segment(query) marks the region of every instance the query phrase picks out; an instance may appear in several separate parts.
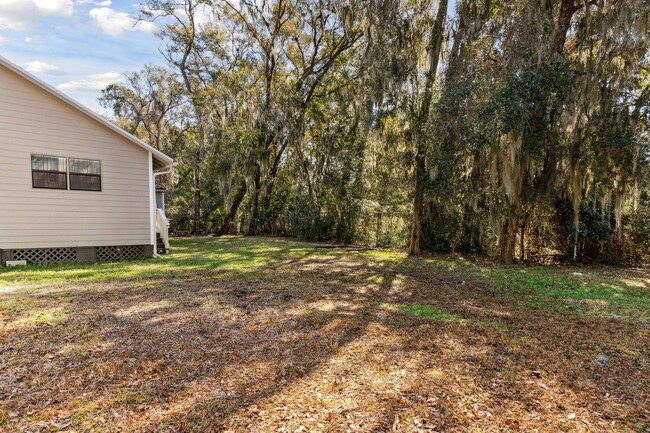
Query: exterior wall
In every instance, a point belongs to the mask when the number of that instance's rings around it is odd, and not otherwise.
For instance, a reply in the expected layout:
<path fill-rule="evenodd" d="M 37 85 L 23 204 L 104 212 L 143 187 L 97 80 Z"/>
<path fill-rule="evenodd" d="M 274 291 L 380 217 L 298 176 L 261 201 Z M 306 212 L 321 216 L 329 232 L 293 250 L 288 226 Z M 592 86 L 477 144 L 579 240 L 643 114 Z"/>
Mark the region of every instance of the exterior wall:
<path fill-rule="evenodd" d="M 149 176 L 151 161 L 149 152 L 4 67 L 0 64 L 0 250 L 58 247 L 79 247 L 141 245 L 152 245 L 151 232 L 152 181 Z M 32 188 L 31 154 L 38 154 L 100 160 L 102 165 L 102 192 L 39 189 Z"/>

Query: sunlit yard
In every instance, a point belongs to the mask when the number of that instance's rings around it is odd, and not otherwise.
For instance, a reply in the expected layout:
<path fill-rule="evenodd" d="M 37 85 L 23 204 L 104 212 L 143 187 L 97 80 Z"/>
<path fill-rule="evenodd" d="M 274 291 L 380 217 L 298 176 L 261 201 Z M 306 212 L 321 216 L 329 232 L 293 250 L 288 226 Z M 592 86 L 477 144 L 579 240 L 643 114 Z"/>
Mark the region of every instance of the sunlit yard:
<path fill-rule="evenodd" d="M 550 267 L 500 266 L 470 257 L 426 256 L 411 258 L 397 251 L 339 247 L 279 239 L 231 237 L 174 240 L 171 255 L 154 259 L 106 263 L 46 265 L 0 270 L 0 431 L 223 432 L 499 432 L 642 432 L 649 431 L 650 270 L 607 267 Z"/>

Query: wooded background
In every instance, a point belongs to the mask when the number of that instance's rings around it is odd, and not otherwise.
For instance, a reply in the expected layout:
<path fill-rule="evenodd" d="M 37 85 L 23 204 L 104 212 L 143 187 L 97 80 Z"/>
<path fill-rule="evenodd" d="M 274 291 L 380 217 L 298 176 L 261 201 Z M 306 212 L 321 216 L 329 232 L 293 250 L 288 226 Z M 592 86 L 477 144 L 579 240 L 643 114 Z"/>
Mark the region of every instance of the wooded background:
<path fill-rule="evenodd" d="M 366 0 L 150 0 L 142 5 L 140 19 L 160 22 L 161 53 L 168 67 L 148 66 L 128 74 L 124 83 L 106 88 L 100 103 L 113 111 L 116 123 L 178 160 L 177 173 L 165 181 L 170 191 L 167 211 L 175 233 L 275 235 L 393 247 L 408 247 L 411 254 L 433 251 L 478 252 L 509 262 L 518 259 L 540 260 L 548 256 L 570 260 L 639 263 L 650 255 L 649 23 L 650 0 Z"/>

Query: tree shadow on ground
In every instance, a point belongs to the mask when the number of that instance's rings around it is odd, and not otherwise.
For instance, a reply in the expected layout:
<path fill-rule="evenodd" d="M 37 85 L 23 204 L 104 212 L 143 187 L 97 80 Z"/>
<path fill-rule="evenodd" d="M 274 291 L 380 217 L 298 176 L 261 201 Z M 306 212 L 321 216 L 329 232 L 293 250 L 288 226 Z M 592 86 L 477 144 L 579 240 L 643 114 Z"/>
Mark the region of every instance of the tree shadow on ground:
<path fill-rule="evenodd" d="M 62 307 L 67 313 L 61 324 L 25 323 L 10 319 L 0 333 L 0 423 L 0 427 L 19 430 L 96 429 L 107 431 L 499 431 L 520 428 L 543 431 L 633 431 L 628 423 L 644 423 L 643 402 L 648 400 L 646 328 L 630 321 L 592 318 L 528 308 L 478 282 L 460 281 L 456 271 L 406 260 L 370 260 L 343 254 L 317 254 L 280 247 L 265 263 L 229 272 L 205 265 L 186 278 L 129 277 L 100 285 L 97 290 L 71 286 L 72 296 L 34 296 L 24 310 Z M 451 314 L 438 321 L 411 314 L 385 305 L 435 305 Z M 601 368 L 592 361 L 601 351 L 609 354 L 607 364 Z M 210 248 L 226 255 L 233 244 Z"/>

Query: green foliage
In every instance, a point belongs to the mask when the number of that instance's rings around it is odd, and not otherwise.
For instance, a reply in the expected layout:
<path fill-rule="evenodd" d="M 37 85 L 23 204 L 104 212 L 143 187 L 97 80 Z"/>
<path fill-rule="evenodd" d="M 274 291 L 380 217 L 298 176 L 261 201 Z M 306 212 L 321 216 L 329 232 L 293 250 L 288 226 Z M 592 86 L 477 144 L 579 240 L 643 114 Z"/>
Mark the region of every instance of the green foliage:
<path fill-rule="evenodd" d="M 628 246 L 627 250 L 629 255 L 628 260 L 634 264 L 647 263 L 650 259 L 650 207 L 645 206 L 637 212 L 630 215 L 626 226 L 626 233 Z"/>
<path fill-rule="evenodd" d="M 648 42 L 645 20 L 650 4 L 644 1 L 575 3 L 569 10 L 566 2 L 459 0 L 440 28 L 438 9 L 447 2 L 433 0 L 374 3 L 352 1 L 348 8 L 331 1 L 293 0 L 230 2 L 149 0 L 141 16 L 158 22 L 168 68 L 148 66 L 127 76 L 126 84 L 106 88 L 101 103 L 114 112 L 118 123 L 172 156 L 180 163 L 175 176 L 163 182 L 171 190 L 167 202 L 173 232 L 265 234 L 396 247 L 409 246 L 412 226 L 423 228 L 416 238 L 424 251 L 473 251 L 512 261 L 516 251 L 522 259 L 536 260 L 548 256 L 580 261 L 639 262 L 649 259 L 645 219 L 650 178 Z M 205 20 L 193 20 L 197 10 L 205 12 Z M 445 50 L 436 51 L 446 37 Z"/>

